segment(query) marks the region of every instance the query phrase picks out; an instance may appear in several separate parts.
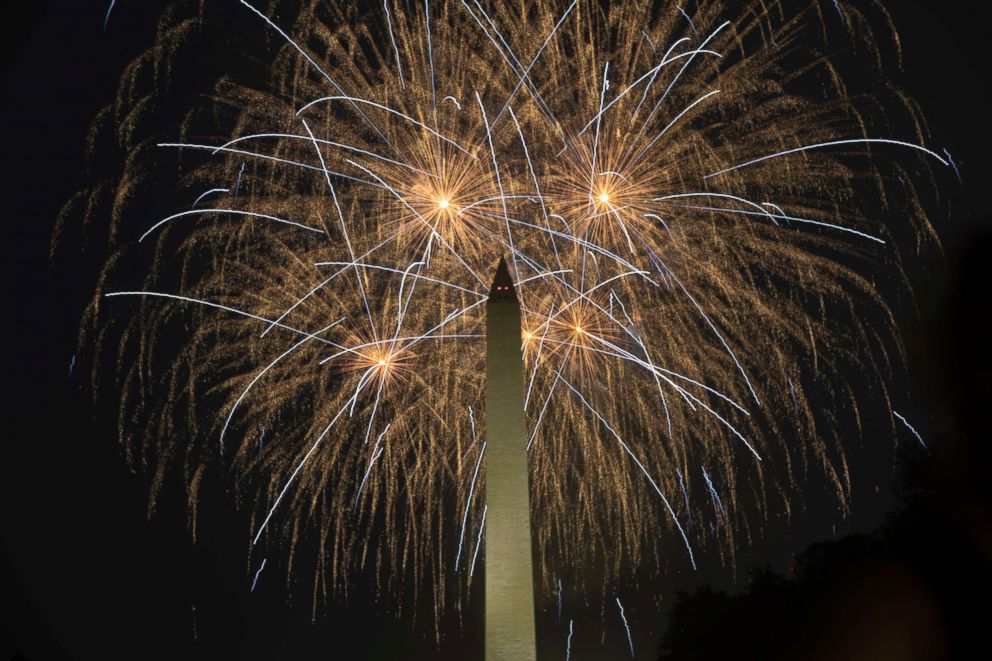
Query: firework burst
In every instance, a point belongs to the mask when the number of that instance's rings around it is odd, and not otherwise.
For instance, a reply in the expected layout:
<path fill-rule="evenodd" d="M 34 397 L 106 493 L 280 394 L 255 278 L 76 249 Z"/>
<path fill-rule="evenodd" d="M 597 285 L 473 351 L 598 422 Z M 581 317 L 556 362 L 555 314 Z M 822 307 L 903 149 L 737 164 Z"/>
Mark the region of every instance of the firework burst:
<path fill-rule="evenodd" d="M 110 117 L 130 155 L 114 188 L 113 252 L 88 315 L 84 344 L 120 355 L 121 434 L 133 459 L 153 471 L 157 486 L 169 465 L 183 465 L 193 508 L 205 465 L 221 465 L 242 502 L 255 511 L 251 543 L 290 556 L 304 531 L 314 532 L 328 569 L 317 577 L 343 589 L 354 570 L 371 565 L 387 590 L 411 584 L 433 594 L 436 608 L 463 603 L 471 588 L 472 547 L 484 517 L 484 306 L 494 265 L 505 255 L 522 301 L 534 535 L 545 593 L 554 594 L 555 568 L 600 566 L 611 581 L 633 565 L 696 565 L 711 549 L 732 566 L 735 549 L 801 496 L 800 474 L 821 470 L 846 510 L 851 483 L 836 420 L 841 406 L 858 417 L 858 391 L 845 377 L 859 365 L 883 392 L 890 354 L 900 350 L 887 309 L 859 265 L 897 263 L 894 239 L 933 236 L 913 188 L 895 183 L 945 160 L 927 148 L 925 131 L 901 96 L 879 120 L 880 97 L 850 95 L 822 47 L 820 7 L 702 1 L 680 8 L 665 2 L 464 2 L 392 3 L 366 14 L 347 3 L 234 3 L 224 10 L 180 2 L 163 16 L 158 44 L 129 69 Z M 271 41 L 256 52 L 255 75 L 225 74 L 164 141 L 138 137 L 151 103 L 137 91 L 150 76 L 159 95 L 183 81 L 163 82 L 171 65 L 200 31 L 236 17 Z M 149 185 L 146 163 L 179 152 L 177 197 L 193 203 L 144 226 L 131 209 Z M 874 49 L 862 16 L 845 6 L 846 38 Z M 152 255 L 141 286 L 119 264 L 138 250 Z M 873 132 L 900 112 L 915 129 L 907 135 Z"/>

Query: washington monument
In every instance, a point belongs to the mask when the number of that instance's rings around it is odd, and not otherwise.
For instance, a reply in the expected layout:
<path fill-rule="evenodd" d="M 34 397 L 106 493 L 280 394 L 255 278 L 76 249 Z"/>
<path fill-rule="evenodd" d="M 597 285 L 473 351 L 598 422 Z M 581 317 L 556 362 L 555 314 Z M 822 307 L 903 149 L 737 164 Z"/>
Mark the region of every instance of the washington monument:
<path fill-rule="evenodd" d="M 526 424 L 524 414 L 524 379 L 521 346 L 521 313 L 513 282 L 505 262 L 501 258 L 487 303 L 486 472 L 486 494 L 487 516 L 485 534 L 485 661 L 536 661 L 534 601 Z"/>

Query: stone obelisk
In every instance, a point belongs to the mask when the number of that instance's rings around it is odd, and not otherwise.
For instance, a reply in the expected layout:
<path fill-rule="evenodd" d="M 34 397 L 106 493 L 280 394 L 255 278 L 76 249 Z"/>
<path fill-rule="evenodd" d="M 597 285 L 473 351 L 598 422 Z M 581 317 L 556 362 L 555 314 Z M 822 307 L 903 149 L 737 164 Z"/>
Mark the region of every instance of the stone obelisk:
<path fill-rule="evenodd" d="M 485 661 L 536 661 L 534 600 L 526 424 L 524 414 L 524 377 L 521 347 L 521 314 L 513 283 L 505 261 L 500 259 L 487 305 L 486 471 L 485 576 Z"/>

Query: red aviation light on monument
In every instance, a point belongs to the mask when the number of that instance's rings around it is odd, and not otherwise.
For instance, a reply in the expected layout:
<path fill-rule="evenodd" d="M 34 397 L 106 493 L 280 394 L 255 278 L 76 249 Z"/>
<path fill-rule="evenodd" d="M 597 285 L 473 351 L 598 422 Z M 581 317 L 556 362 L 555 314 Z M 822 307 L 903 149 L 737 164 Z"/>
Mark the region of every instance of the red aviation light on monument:
<path fill-rule="evenodd" d="M 489 302 L 509 300 L 516 301 L 515 289 L 513 281 L 506 264 L 505 259 L 501 258 L 499 262 L 489 296 Z"/>

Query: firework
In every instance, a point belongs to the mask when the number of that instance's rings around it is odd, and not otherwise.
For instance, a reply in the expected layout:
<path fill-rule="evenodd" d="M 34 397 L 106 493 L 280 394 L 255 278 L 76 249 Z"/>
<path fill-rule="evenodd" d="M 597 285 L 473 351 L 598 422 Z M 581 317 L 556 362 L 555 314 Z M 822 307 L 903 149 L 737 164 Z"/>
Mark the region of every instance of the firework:
<path fill-rule="evenodd" d="M 340 3 L 243 3 L 222 9 L 179 2 L 161 18 L 159 43 L 129 69 L 109 120 L 129 154 L 114 186 L 113 251 L 90 309 L 83 341 L 97 352 L 120 352 L 121 435 L 133 461 L 151 470 L 156 489 L 169 466 L 182 465 L 194 511 L 205 468 L 218 465 L 254 519 L 248 540 L 287 558 L 309 530 L 327 562 L 317 579 L 343 590 L 353 572 L 372 566 L 384 592 L 411 585 L 433 594 L 436 612 L 467 599 L 484 524 L 484 311 L 493 268 L 505 256 L 521 300 L 530 476 L 537 561 L 545 594 L 561 596 L 560 569 L 597 566 L 610 582 L 632 567 L 695 566 L 710 551 L 732 566 L 735 549 L 801 496 L 800 473 L 822 471 L 846 511 L 851 485 L 837 418 L 859 416 L 859 389 L 847 381 L 854 365 L 881 391 L 900 349 L 887 308 L 863 270 L 869 263 L 897 272 L 899 238 L 934 239 L 910 181 L 949 161 L 929 149 L 922 123 L 902 95 L 850 95 L 831 61 L 818 53 L 826 33 L 818 5 L 623 2 L 387 2 L 376 12 Z M 164 140 L 141 135 L 153 100 L 182 85 L 170 72 L 190 43 L 233 16 L 260 40 L 248 73 L 223 75 Z M 174 211 L 147 222 L 132 210 L 150 184 L 151 161 L 178 165 Z M 845 37 L 877 56 L 862 14 L 844 5 Z M 143 282 L 120 265 L 137 253 L 147 261 Z M 891 135 L 904 117 L 908 133 Z M 155 93 L 139 93 L 151 78 Z"/>

